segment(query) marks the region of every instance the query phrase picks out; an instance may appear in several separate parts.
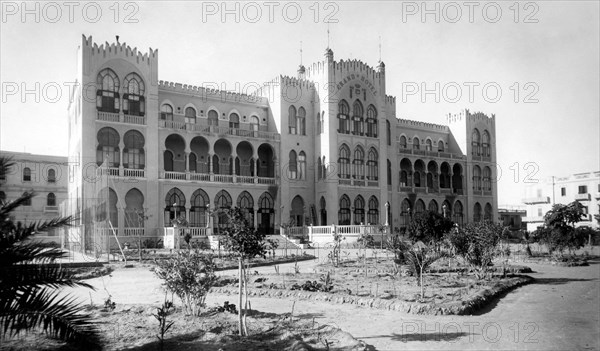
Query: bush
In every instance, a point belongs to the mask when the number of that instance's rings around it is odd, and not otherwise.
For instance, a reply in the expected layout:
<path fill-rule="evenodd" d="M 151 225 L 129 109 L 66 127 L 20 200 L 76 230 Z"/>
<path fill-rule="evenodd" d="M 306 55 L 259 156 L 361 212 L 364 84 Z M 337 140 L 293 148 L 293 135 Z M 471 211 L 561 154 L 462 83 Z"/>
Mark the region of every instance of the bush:
<path fill-rule="evenodd" d="M 215 266 L 211 255 L 203 255 L 196 251 L 186 250 L 178 253 L 175 257 L 166 260 L 156 261 L 157 267 L 155 272 L 159 278 L 163 279 L 167 290 L 177 295 L 182 301 L 185 313 L 195 315 L 199 315 L 201 309 L 205 304 L 205 299 L 209 289 L 213 286 L 217 279 L 214 272 Z"/>

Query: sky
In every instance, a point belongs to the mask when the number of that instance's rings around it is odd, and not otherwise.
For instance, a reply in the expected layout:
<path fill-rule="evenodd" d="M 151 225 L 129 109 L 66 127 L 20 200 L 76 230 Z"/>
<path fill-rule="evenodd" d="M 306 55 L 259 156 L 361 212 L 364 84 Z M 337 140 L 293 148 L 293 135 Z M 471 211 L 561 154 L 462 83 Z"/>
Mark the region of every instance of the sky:
<path fill-rule="evenodd" d="M 215 83 L 227 90 L 268 81 L 281 74 L 295 76 L 301 57 L 304 65 L 321 60 L 329 44 L 336 60 L 358 59 L 374 67 L 380 59 L 386 64 L 386 89 L 388 95 L 396 96 L 396 117 L 445 124 L 447 114 L 467 109 L 496 115 L 496 136 L 499 204 L 520 205 L 526 184 L 549 177 L 600 170 L 600 1 L 472 2 L 373 1 L 225 2 L 158 1 L 144 2 L 26 2 L 0 1 L 0 80 L 2 85 L 0 115 L 0 150 L 67 156 L 67 113 L 69 84 L 76 80 L 76 54 L 83 33 L 98 43 L 115 42 L 115 37 L 142 52 L 159 49 L 159 80 L 198 85 Z"/>

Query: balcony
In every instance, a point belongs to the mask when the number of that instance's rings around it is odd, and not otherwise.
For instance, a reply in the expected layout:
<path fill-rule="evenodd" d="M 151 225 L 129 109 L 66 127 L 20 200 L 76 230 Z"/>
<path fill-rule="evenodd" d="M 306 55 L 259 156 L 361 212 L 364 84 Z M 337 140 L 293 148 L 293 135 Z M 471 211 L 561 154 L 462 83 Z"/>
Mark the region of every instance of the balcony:
<path fill-rule="evenodd" d="M 449 153 L 447 152 L 441 152 L 425 150 L 404 148 L 402 146 L 398 146 L 398 153 L 403 154 L 421 156 L 425 156 L 437 158 L 447 159 L 466 160 L 466 157 L 460 154 Z"/>
<path fill-rule="evenodd" d="M 210 182 L 242 184 L 251 184 L 274 185 L 276 184 L 276 178 L 247 176 L 231 175 L 200 173 L 172 172 L 174 171 L 162 171 L 160 174 L 160 179 L 180 181 L 189 181 Z"/>
<path fill-rule="evenodd" d="M 106 175 L 114 177 L 137 178 L 145 178 L 145 169 L 134 169 L 114 167 L 104 168 L 100 169 L 100 175 Z"/>
<path fill-rule="evenodd" d="M 577 201 L 589 201 L 590 199 L 590 194 L 588 193 L 585 193 L 581 194 L 575 194 L 574 199 Z"/>
<path fill-rule="evenodd" d="M 550 198 L 546 196 L 547 197 L 542 197 L 524 198 L 522 201 L 523 203 L 528 204 L 545 204 L 550 203 Z"/>
<path fill-rule="evenodd" d="M 266 139 L 276 141 L 280 141 L 280 134 L 275 132 L 260 131 L 235 128 L 231 128 L 224 126 L 209 125 L 206 123 L 190 123 L 167 120 L 162 120 L 162 119 L 158 121 L 159 123 L 159 128 L 198 133 L 207 135 L 226 136 L 224 135 L 236 136 L 244 138 Z"/>
<path fill-rule="evenodd" d="M 144 125 L 146 124 L 144 116 L 127 115 L 122 112 L 116 113 L 107 112 L 101 111 L 97 111 L 97 120 L 105 122 L 118 123 L 134 124 L 139 125 Z"/>

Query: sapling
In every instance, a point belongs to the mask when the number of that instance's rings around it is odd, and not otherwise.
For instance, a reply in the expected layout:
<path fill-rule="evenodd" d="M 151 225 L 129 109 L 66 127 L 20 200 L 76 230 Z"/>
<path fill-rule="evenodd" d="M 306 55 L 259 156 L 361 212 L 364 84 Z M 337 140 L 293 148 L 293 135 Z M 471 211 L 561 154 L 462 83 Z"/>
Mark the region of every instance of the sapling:
<path fill-rule="evenodd" d="M 156 336 L 159 340 L 159 344 L 160 350 L 163 350 L 164 344 L 164 336 L 174 323 L 174 321 L 167 321 L 167 318 L 170 313 L 170 309 L 174 306 L 173 305 L 172 301 L 168 301 L 165 295 L 165 299 L 162 306 L 157 309 L 157 313 L 152 315 L 156 318 L 159 323 L 159 335 Z"/>

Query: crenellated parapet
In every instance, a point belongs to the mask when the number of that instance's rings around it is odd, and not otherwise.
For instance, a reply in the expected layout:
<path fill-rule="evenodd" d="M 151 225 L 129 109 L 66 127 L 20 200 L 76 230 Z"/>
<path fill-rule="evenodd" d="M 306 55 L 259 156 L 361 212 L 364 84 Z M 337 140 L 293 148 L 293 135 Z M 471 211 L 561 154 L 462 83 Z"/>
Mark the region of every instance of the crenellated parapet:
<path fill-rule="evenodd" d="M 398 123 L 398 126 L 404 127 L 415 128 L 425 129 L 438 131 L 442 132 L 446 132 L 449 130 L 448 126 L 431 123 L 412 120 L 402 119 L 397 119 Z"/>
<path fill-rule="evenodd" d="M 466 121 L 468 120 L 474 122 L 492 123 L 495 122 L 495 116 L 493 113 L 490 118 L 484 112 L 478 112 L 472 113 L 467 109 L 458 113 L 448 113 L 447 118 L 448 123 L 460 122 L 464 120 Z"/>
<path fill-rule="evenodd" d="M 240 102 L 247 102 L 265 105 L 267 104 L 267 99 L 257 94 L 248 94 L 222 90 L 199 86 L 198 86 L 166 81 L 160 80 L 158 86 L 159 90 L 165 92 L 171 92 L 206 98 L 212 97 L 216 99 L 220 99 L 225 101 Z"/>
<path fill-rule="evenodd" d="M 125 43 L 112 43 L 106 42 L 103 44 L 99 45 L 92 40 L 92 35 L 86 38 L 84 34 L 82 37 L 82 47 L 88 49 L 91 55 L 102 55 L 103 58 L 116 58 L 135 59 L 137 63 L 147 63 L 149 66 L 153 60 L 158 60 L 158 49 L 154 50 L 151 47 L 147 53 L 138 52 L 137 47 L 132 48 Z"/>

